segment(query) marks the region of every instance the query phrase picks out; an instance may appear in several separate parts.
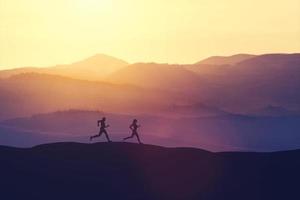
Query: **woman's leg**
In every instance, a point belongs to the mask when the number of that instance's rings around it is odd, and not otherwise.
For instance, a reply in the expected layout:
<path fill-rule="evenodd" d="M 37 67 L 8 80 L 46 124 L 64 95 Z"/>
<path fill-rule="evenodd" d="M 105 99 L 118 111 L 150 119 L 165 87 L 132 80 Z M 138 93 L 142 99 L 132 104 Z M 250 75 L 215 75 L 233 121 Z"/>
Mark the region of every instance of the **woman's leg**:
<path fill-rule="evenodd" d="M 136 136 L 139 143 L 141 144 L 142 142 L 140 140 L 138 133 L 135 133 Z"/>
<path fill-rule="evenodd" d="M 128 139 L 133 138 L 134 134 L 130 134 L 132 135 L 123 139 L 123 140 L 127 140 Z"/>

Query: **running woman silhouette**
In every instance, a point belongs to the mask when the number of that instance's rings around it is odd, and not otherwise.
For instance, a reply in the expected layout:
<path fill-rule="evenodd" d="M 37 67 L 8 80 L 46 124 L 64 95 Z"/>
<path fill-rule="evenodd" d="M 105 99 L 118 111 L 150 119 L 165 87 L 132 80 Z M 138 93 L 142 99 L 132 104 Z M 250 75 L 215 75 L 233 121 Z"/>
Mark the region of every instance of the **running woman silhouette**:
<path fill-rule="evenodd" d="M 102 120 L 98 120 L 97 122 L 98 128 L 100 123 L 100 129 L 99 134 L 95 135 L 90 137 L 90 141 L 91 140 L 94 138 L 99 137 L 104 133 L 108 142 L 112 142 L 109 137 L 107 132 L 106 129 L 107 128 L 110 126 L 105 124 L 106 118 L 104 117 L 103 116 Z"/>
<path fill-rule="evenodd" d="M 141 126 L 137 124 L 137 119 L 134 119 L 132 123 L 129 127 L 132 131 L 132 132 L 131 136 L 127 137 L 123 139 L 124 141 L 128 139 L 133 138 L 135 136 L 136 136 L 139 143 L 140 144 L 142 144 L 140 140 L 139 136 L 137 132 L 137 129 Z"/>

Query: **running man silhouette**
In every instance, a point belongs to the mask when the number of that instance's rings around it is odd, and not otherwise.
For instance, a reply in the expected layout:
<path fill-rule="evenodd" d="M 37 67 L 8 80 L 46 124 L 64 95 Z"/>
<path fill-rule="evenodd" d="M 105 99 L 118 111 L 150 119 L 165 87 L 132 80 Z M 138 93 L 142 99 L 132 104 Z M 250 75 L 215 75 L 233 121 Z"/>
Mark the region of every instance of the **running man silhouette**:
<path fill-rule="evenodd" d="M 110 126 L 105 124 L 106 118 L 104 117 L 103 116 L 102 120 L 98 120 L 97 123 L 98 128 L 100 123 L 100 129 L 99 134 L 95 135 L 90 137 L 90 141 L 91 140 L 94 138 L 99 137 L 104 133 L 106 137 L 108 142 L 112 142 L 109 137 L 107 132 L 106 129 L 107 128 Z"/>
<path fill-rule="evenodd" d="M 137 119 L 134 119 L 132 123 L 129 127 L 132 131 L 132 132 L 131 136 L 125 138 L 122 140 L 126 140 L 134 137 L 135 136 L 136 136 L 139 143 L 139 144 L 143 144 L 141 142 L 138 134 L 137 131 L 138 128 L 141 127 L 141 126 L 137 124 Z"/>

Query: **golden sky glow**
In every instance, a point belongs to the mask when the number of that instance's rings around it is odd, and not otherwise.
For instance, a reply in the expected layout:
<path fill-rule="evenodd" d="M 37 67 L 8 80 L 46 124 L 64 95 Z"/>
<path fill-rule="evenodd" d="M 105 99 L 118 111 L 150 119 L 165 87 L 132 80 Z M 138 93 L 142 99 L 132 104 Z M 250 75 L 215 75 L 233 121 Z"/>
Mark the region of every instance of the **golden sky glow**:
<path fill-rule="evenodd" d="M 259 54 L 275 52 L 300 52 L 300 0 L 286 0 L 282 1 L 266 0 L 253 0 L 249 1 L 237 0 L 0 0 L 0 69 L 22 66 L 47 66 L 73 62 L 98 53 L 103 53 L 117 57 L 130 62 L 147 61 L 178 63 L 192 63 L 212 55 L 229 55 L 239 53 L 248 53 Z"/>

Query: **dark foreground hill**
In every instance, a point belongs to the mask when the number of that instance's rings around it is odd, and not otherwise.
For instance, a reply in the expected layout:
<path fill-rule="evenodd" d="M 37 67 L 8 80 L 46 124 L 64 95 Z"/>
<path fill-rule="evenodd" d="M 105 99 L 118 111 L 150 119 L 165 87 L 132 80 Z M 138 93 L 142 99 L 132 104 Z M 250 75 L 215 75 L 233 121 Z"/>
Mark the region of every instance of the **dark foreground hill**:
<path fill-rule="evenodd" d="M 299 185 L 300 177 L 300 150 L 271 153 L 212 153 L 198 149 L 184 148 L 165 148 L 156 146 L 125 143 L 100 143 L 90 144 L 68 143 L 56 143 L 22 149 L 0 146 L 0 199 L 101 199 L 152 200 L 159 199 L 166 200 L 170 199 L 195 200 L 235 199 L 252 200 L 260 199 L 264 200 L 271 199 L 300 199 Z"/>

